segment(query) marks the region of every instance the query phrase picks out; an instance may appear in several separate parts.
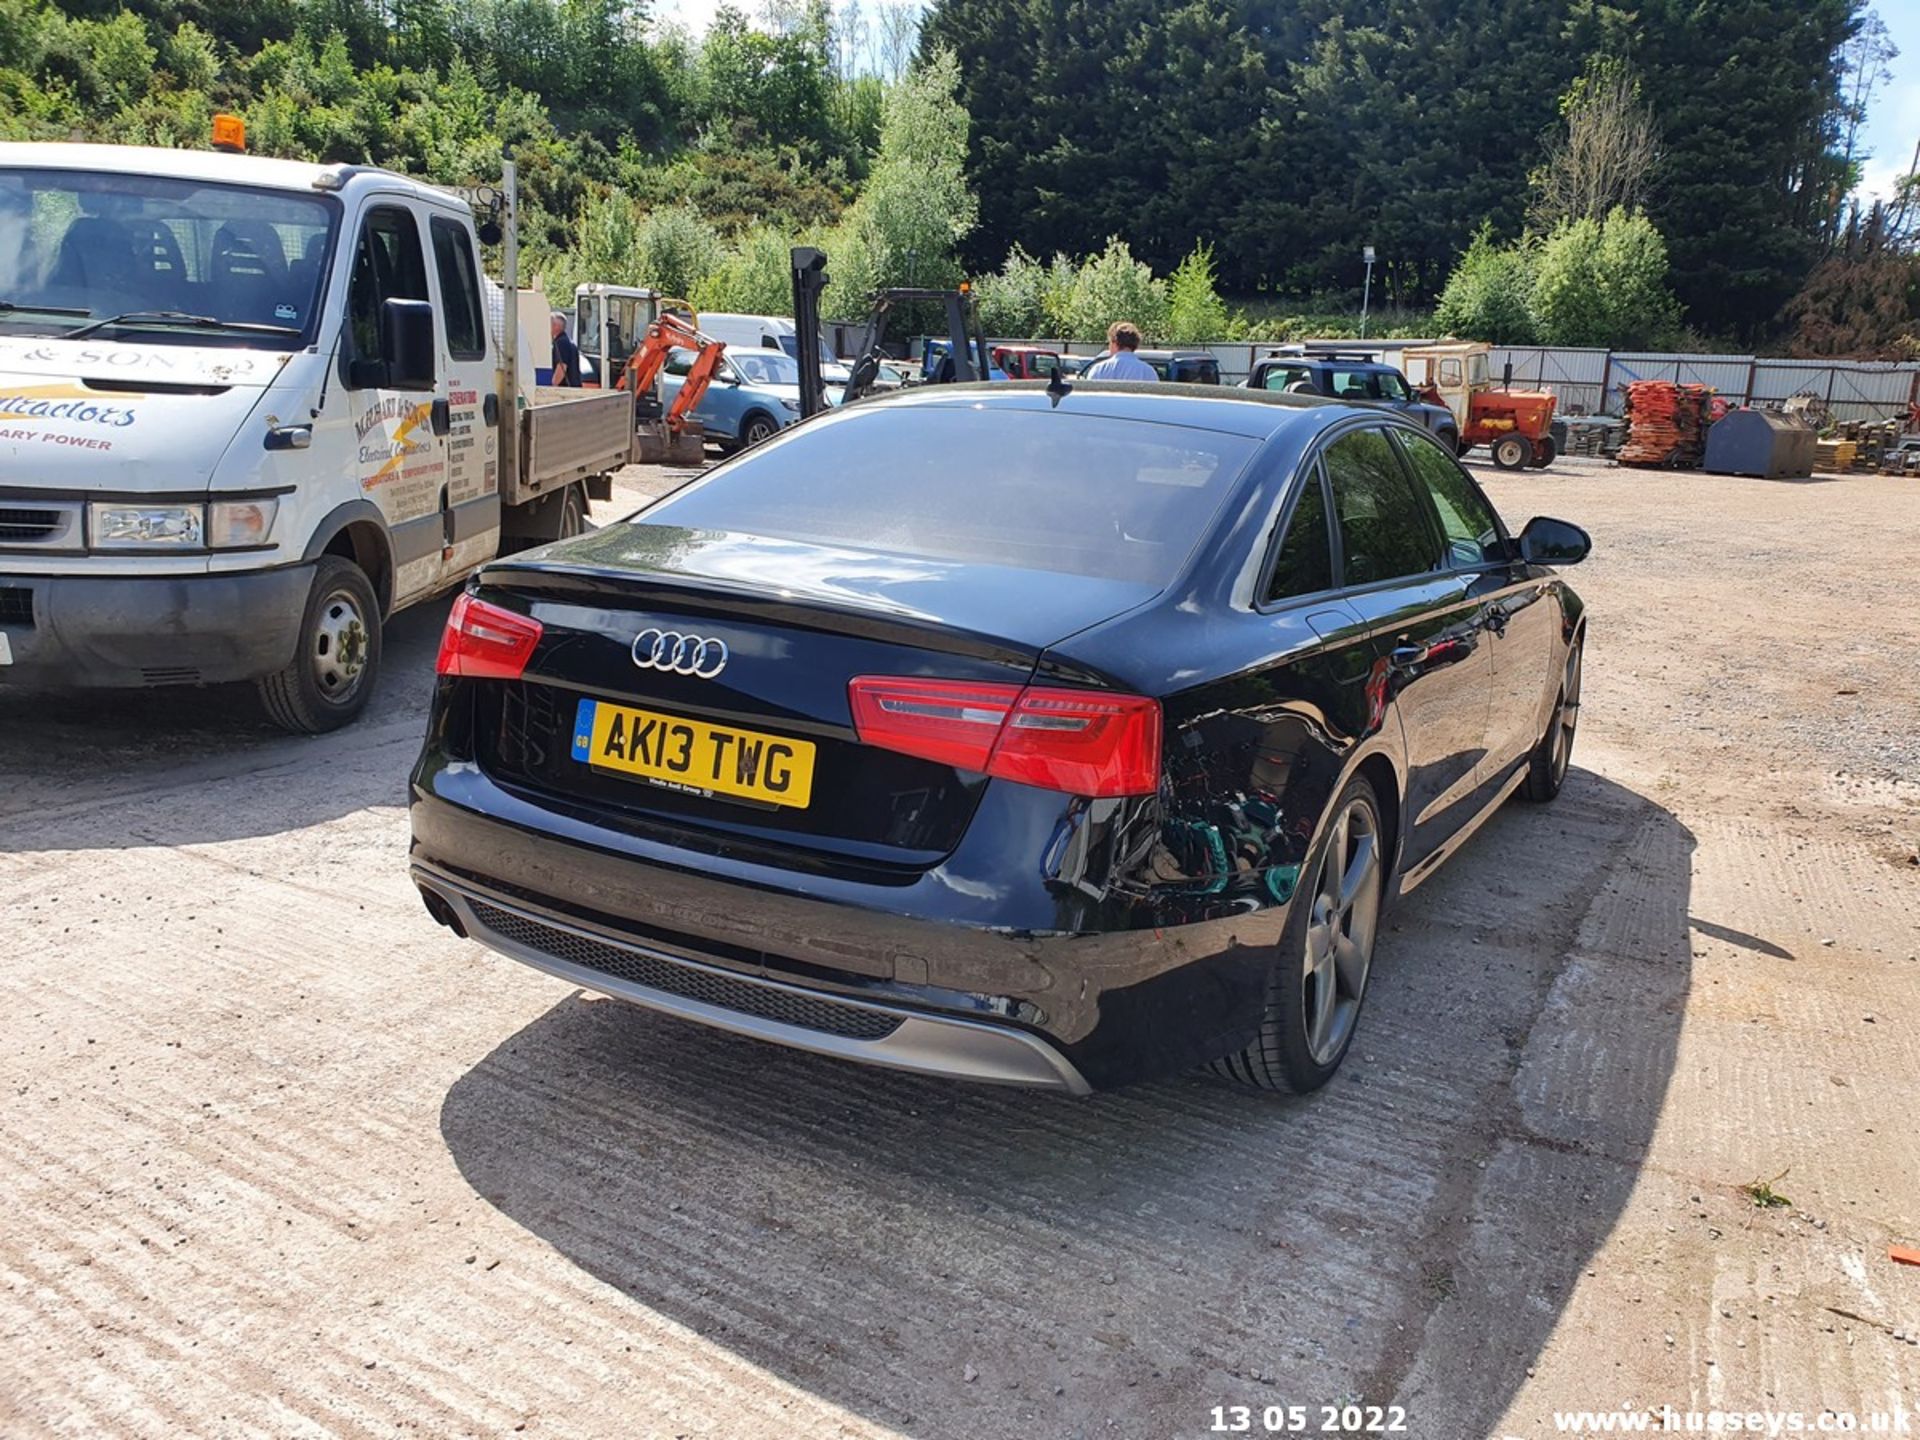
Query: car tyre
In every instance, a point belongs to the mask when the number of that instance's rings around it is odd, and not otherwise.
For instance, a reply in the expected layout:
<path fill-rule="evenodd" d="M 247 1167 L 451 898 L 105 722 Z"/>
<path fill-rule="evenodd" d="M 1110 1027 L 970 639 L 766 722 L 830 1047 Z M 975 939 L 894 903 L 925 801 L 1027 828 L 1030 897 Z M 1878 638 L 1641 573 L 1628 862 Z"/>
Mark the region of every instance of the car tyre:
<path fill-rule="evenodd" d="M 277 726 L 294 733 L 317 734 L 336 729 L 354 720 L 368 703 L 378 675 L 382 646 L 379 602 L 371 581 L 355 563 L 341 556 L 323 555 L 317 563 L 299 629 L 299 640 L 290 664 L 256 683 L 264 712 Z"/>
<path fill-rule="evenodd" d="M 1213 1064 L 1216 1074 L 1254 1088 L 1303 1094 L 1319 1089 L 1333 1077 L 1353 1041 L 1370 974 L 1388 863 L 1378 798 L 1366 779 L 1355 777 L 1340 793 L 1300 872 L 1312 881 L 1296 889 L 1270 974 L 1259 1033 L 1248 1047 Z"/>
<path fill-rule="evenodd" d="M 1531 755 L 1526 779 L 1520 792 L 1526 800 L 1535 803 L 1549 803 L 1560 793 L 1567 775 L 1579 716 L 1583 661 L 1584 635 L 1576 640 L 1569 653 L 1554 708 L 1546 729 Z"/>
<path fill-rule="evenodd" d="M 778 433 L 779 427 L 772 417 L 760 412 L 756 412 L 747 417 L 741 428 L 739 448 L 751 448 L 765 442 Z"/>
<path fill-rule="evenodd" d="M 1531 464 L 1536 468 L 1545 468 L 1551 465 L 1557 457 L 1557 446 L 1551 436 L 1545 436 L 1539 441 Z"/>
<path fill-rule="evenodd" d="M 1435 437 L 1437 441 L 1457 456 L 1465 454 L 1468 447 L 1462 446 L 1457 432 L 1450 429 L 1438 431 Z"/>
<path fill-rule="evenodd" d="M 1524 468 L 1533 462 L 1535 450 L 1532 443 L 1526 436 L 1510 433 L 1497 438 L 1490 447 L 1494 464 L 1499 468 L 1513 470 Z"/>
<path fill-rule="evenodd" d="M 1474 449 L 1474 443 L 1457 434 L 1454 438 L 1454 450 L 1457 457 L 1465 457 Z"/>

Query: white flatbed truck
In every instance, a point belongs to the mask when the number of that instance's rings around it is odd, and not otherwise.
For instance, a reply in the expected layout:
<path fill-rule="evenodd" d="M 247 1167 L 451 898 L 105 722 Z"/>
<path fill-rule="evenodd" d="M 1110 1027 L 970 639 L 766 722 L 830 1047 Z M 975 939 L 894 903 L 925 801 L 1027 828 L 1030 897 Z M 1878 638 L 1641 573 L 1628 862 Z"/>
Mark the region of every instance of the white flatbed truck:
<path fill-rule="evenodd" d="M 630 394 L 535 389 L 528 357 L 548 334 L 520 335 L 511 164 L 497 194 L 506 258 L 503 299 L 489 302 L 471 199 L 385 170 L 198 151 L 73 144 L 0 144 L 0 688 L 128 687 L 254 681 L 271 718 L 295 732 L 333 730 L 361 712 L 379 675 L 382 620 L 399 609 L 448 591 L 498 552 L 576 532 L 634 445 Z"/>

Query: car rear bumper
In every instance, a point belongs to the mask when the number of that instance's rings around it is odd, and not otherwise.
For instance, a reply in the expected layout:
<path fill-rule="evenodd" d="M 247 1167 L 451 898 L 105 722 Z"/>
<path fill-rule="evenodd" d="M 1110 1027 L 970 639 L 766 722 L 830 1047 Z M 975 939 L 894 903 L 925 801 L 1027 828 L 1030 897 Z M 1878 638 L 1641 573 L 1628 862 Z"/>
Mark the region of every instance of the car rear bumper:
<path fill-rule="evenodd" d="M 0 684 L 45 687 L 137 687 L 172 684 L 210 684 L 257 678 L 283 668 L 293 656 L 313 574 L 310 564 L 235 574 L 164 577 L 11 575 L 0 567 L 0 620 L 12 663 L 0 665 Z"/>
<path fill-rule="evenodd" d="M 426 868 L 414 866 L 415 884 L 447 904 L 461 931 L 505 955 L 587 989 L 734 1033 L 843 1059 L 948 1078 L 1055 1089 L 1080 1096 L 1092 1088 L 1063 1054 L 1026 1032 L 831 997 L 801 987 L 729 973 L 637 942 L 628 937 L 457 883 Z"/>
<path fill-rule="evenodd" d="M 730 843 L 696 850 L 679 835 L 606 828 L 595 813 L 566 800 L 524 794 L 431 747 L 412 777 L 412 873 L 436 919 L 516 959 L 593 990 L 743 1033 L 831 1055 L 928 1073 L 1086 1093 L 1190 1068 L 1248 1044 L 1256 1032 L 1286 906 L 1217 905 L 1191 921 L 1168 906 L 1077 909 L 1031 866 L 1002 865 L 1003 887 L 965 872 L 965 851 L 928 873 L 892 877 L 761 864 Z M 1014 903 L 998 893 L 1023 872 L 1057 920 L 1055 929 L 1014 919 Z"/>

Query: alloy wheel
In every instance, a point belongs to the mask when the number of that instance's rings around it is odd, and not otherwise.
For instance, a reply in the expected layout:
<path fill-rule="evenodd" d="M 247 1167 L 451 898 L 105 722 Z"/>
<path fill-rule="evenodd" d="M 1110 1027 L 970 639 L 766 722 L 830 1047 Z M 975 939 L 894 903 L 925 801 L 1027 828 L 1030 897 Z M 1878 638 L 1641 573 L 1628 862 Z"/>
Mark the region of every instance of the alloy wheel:
<path fill-rule="evenodd" d="M 1302 978 L 1307 1047 L 1315 1064 L 1328 1065 L 1338 1057 L 1352 1033 L 1367 982 L 1376 935 L 1381 896 L 1382 860 L 1377 819 L 1370 805 L 1356 797 L 1335 819 L 1311 896 Z"/>
<path fill-rule="evenodd" d="M 1563 683 L 1560 703 L 1556 714 L 1552 756 L 1552 773 L 1556 789 L 1563 780 L 1567 771 L 1579 716 L 1583 647 L 1576 646 L 1568 658 Z"/>

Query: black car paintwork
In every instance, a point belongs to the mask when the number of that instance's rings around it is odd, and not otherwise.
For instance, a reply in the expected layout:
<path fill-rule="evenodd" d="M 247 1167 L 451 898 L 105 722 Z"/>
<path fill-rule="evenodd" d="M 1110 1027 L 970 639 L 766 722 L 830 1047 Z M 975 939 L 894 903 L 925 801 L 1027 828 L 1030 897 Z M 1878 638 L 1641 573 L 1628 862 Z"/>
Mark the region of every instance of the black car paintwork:
<path fill-rule="evenodd" d="M 1322 816 L 1350 775 L 1366 773 L 1382 796 L 1398 885 L 1421 880 L 1525 774 L 1513 737 L 1542 734 L 1582 612 L 1577 598 L 1552 572 L 1525 561 L 1503 533 L 1500 563 L 1270 606 L 1259 604 L 1276 528 L 1297 475 L 1326 442 L 1354 425 L 1402 424 L 1370 408 L 1310 401 L 1226 400 L 1182 386 L 1104 387 L 1059 401 L 1032 387 L 1000 384 L 985 392 L 953 386 L 928 403 L 982 405 L 1080 404 L 1101 413 L 1264 435 L 1267 446 L 1180 575 L 1156 600 L 1055 638 L 1043 650 L 966 632 L 974 664 L 1016 666 L 1029 657 L 1035 682 L 1107 686 L 1161 697 L 1166 718 L 1163 785 L 1155 796 L 1096 801 L 973 776 L 977 808 L 950 851 L 876 858 L 699 817 L 642 818 L 491 774 L 471 761 L 475 683 L 441 680 L 413 791 L 413 860 L 422 878 L 446 877 L 713 964 L 938 1013 L 993 1018 L 1047 1038 L 1098 1088 L 1185 1068 L 1250 1041 L 1289 902 Z M 620 578 L 588 561 L 619 542 L 593 537 L 482 572 L 475 591 L 511 605 L 577 603 Z M 842 595 L 847 620 L 904 643 L 922 625 Z M 726 613 L 774 615 L 785 601 L 724 586 L 710 600 Z M 569 681 L 615 691 L 632 680 L 604 657 Z M 971 616 L 956 588 L 937 629 Z M 536 579 L 552 598 L 515 598 L 514 586 Z M 1527 635 L 1542 636 L 1548 653 L 1520 658 Z M 912 392 L 869 404 L 917 403 Z"/>

